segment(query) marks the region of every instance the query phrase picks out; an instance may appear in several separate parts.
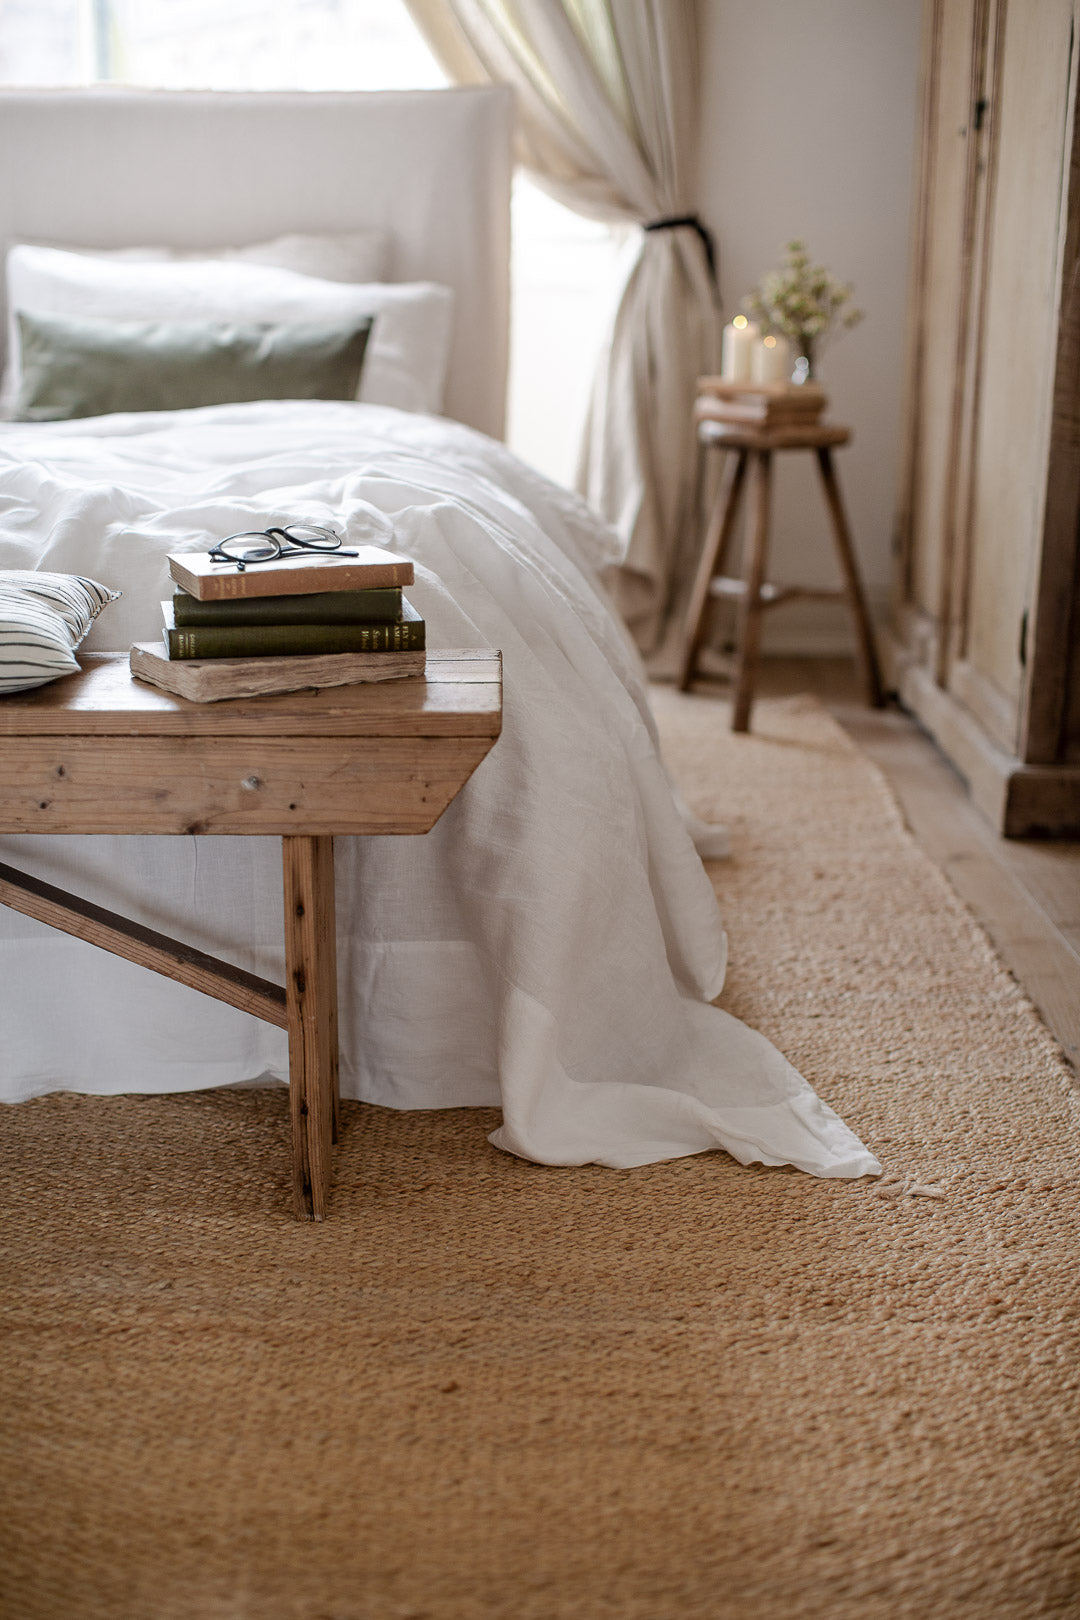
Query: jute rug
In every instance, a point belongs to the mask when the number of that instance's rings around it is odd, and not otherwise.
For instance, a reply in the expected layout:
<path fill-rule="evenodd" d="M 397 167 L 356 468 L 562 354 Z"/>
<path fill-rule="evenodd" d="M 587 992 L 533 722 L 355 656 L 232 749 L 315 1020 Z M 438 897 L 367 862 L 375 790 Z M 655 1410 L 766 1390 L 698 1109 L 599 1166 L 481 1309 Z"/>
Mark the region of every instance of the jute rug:
<path fill-rule="evenodd" d="M 331 1221 L 317 1229 L 288 1218 L 284 1091 L 107 1100 L 57 1096 L 2 1113 L 3 1293 L 0 1610 L 7 1620 L 509 1620 L 1012 1617 L 1080 1614 L 1080 1348 L 1077 1333 L 1080 1137 L 1071 1075 L 1034 1013 L 944 882 L 908 839 L 882 780 L 813 702 L 759 704 L 751 737 L 732 737 L 723 705 L 658 693 L 669 760 L 697 811 L 733 825 L 735 857 L 711 868 L 733 941 L 727 1006 L 776 1040 L 886 1163 L 884 1182 L 838 1183 L 736 1165 L 720 1153 L 636 1171 L 542 1169 L 497 1154 L 484 1140 L 495 1116 L 471 1111 L 402 1115 L 348 1105 Z"/>

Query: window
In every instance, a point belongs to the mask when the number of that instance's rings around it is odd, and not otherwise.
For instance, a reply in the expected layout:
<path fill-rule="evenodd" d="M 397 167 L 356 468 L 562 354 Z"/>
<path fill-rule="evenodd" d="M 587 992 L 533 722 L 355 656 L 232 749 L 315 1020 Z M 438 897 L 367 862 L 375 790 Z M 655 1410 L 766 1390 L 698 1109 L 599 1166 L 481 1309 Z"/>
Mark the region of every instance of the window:
<path fill-rule="evenodd" d="M 10 84 L 75 84 L 110 80 L 158 87 L 251 90 L 280 89 L 366 89 L 435 87 L 446 81 L 403 5 L 392 0 L 0 0 L 0 81 Z"/>
<path fill-rule="evenodd" d="M 0 0 L 0 83 L 11 85 L 75 85 L 108 80 L 156 87 L 250 90 L 432 88 L 447 82 L 403 4 L 394 0 Z M 555 479 L 572 484 L 593 366 L 606 324 L 618 245 L 612 231 L 565 209 L 519 174 L 514 187 L 513 224 L 511 364 L 507 440 L 518 453 Z"/>

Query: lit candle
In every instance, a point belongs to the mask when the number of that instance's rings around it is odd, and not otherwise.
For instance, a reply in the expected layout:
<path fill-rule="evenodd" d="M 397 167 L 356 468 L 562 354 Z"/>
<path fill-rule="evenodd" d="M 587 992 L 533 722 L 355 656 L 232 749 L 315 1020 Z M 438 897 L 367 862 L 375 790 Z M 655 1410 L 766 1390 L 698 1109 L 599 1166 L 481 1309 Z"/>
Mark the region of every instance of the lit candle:
<path fill-rule="evenodd" d="M 753 354 L 758 345 L 761 330 L 757 325 L 748 321 L 747 317 L 739 315 L 723 330 L 721 362 L 721 375 L 724 380 L 734 382 L 751 381 L 753 373 Z"/>
<path fill-rule="evenodd" d="M 753 357 L 753 381 L 761 383 L 777 383 L 786 382 L 790 379 L 792 366 L 789 341 L 782 336 L 768 335 L 756 346 Z"/>

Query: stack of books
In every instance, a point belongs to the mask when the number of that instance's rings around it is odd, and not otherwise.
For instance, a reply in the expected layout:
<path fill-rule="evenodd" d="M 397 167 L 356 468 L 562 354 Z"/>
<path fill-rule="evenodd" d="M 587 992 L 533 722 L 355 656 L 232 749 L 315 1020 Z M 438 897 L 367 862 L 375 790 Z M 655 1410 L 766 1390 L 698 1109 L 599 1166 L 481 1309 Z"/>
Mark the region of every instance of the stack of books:
<path fill-rule="evenodd" d="M 203 701 L 424 674 L 426 623 L 402 592 L 415 579 L 412 562 L 380 547 L 358 545 L 355 557 L 320 553 L 290 554 L 238 570 L 203 552 L 172 554 L 167 559 L 176 590 L 162 606 L 164 627 L 162 642 L 134 644 L 129 657 L 132 675 L 192 700 Z"/>
<path fill-rule="evenodd" d="M 708 420 L 764 428 L 808 427 L 818 423 L 827 402 L 822 390 L 814 384 L 732 382 L 718 376 L 705 376 L 698 379 L 694 419 L 699 422 Z"/>

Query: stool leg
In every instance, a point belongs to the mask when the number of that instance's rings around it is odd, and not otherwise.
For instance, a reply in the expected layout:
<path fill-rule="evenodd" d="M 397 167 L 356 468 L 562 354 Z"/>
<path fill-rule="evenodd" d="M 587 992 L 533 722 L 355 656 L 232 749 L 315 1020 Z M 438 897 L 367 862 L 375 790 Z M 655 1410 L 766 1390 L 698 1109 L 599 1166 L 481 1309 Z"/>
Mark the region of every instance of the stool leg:
<path fill-rule="evenodd" d="M 332 1145 L 336 1133 L 338 1084 L 338 1045 L 333 840 L 330 836 L 287 836 L 282 837 L 286 963 L 286 1001 L 289 1055 L 294 1204 L 297 1218 L 321 1221 L 326 1214 L 329 1197 Z"/>
<path fill-rule="evenodd" d="M 747 452 L 730 453 L 710 519 L 687 612 L 678 678 L 678 689 L 686 691 L 692 681 L 697 657 L 703 638 L 711 580 L 721 569 L 730 544 L 745 477 Z"/>
<path fill-rule="evenodd" d="M 752 505 L 753 519 L 744 574 L 744 591 L 740 601 L 737 664 L 732 723 L 732 731 L 748 732 L 763 613 L 761 591 L 764 580 L 770 513 L 771 477 L 771 452 L 767 450 L 754 451 L 755 471 Z"/>
<path fill-rule="evenodd" d="M 868 608 L 863 590 L 838 482 L 829 447 L 817 449 L 819 469 L 833 527 L 835 540 L 856 632 L 859 664 L 868 705 L 876 709 L 883 705 L 883 689 Z"/>

